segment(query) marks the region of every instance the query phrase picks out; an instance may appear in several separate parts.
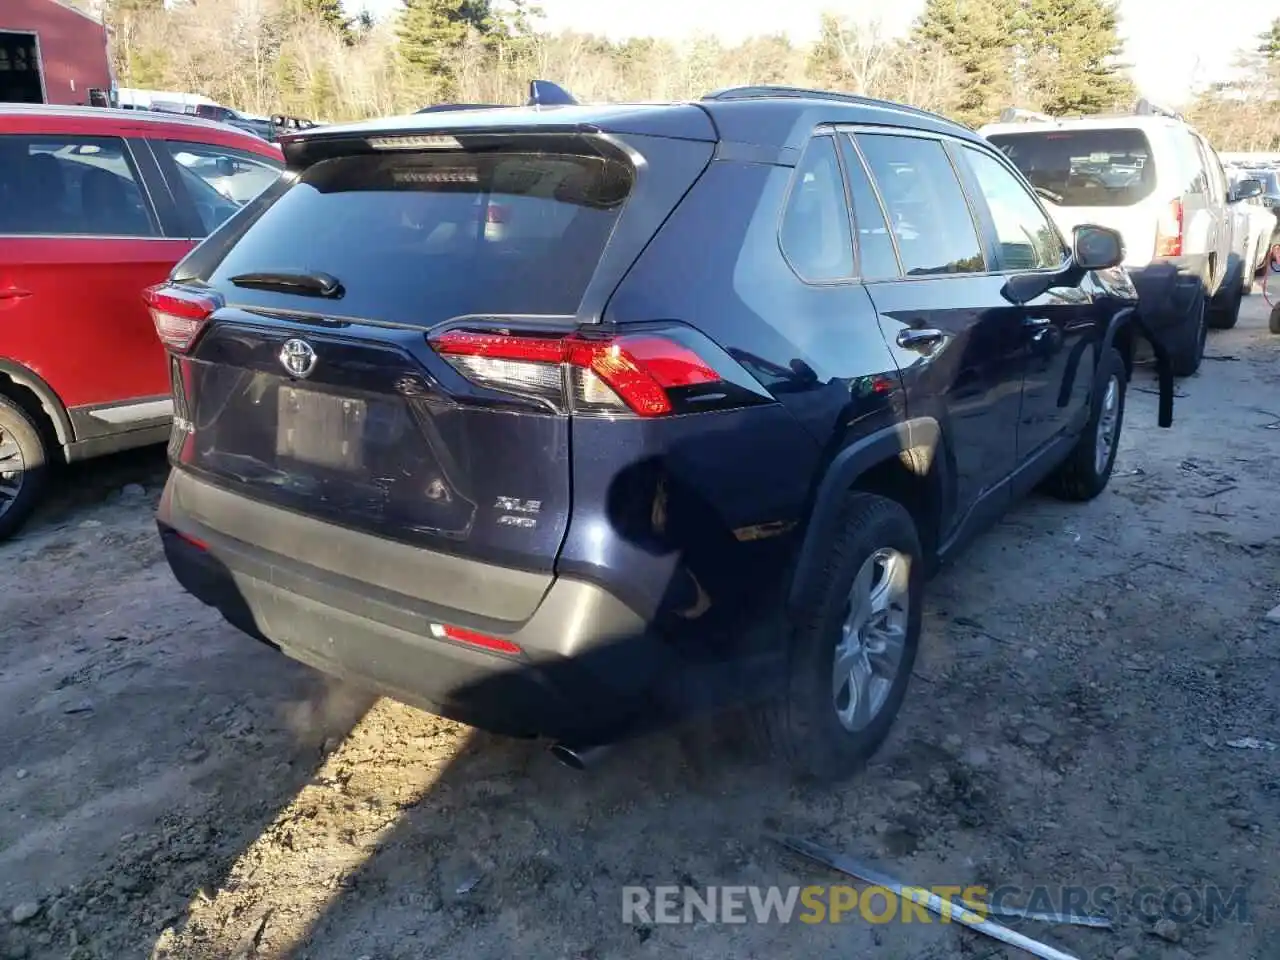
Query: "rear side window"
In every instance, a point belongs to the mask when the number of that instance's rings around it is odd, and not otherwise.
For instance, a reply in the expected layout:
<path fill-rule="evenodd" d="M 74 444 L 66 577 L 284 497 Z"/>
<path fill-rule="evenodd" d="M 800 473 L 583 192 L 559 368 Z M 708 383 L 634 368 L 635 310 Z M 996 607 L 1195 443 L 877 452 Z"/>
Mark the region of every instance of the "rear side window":
<path fill-rule="evenodd" d="M 922 276 L 982 272 L 987 270 L 976 228 L 962 189 L 940 141 L 924 138 L 874 134 L 858 134 L 856 140 L 873 176 L 891 222 L 906 276 Z"/>
<path fill-rule="evenodd" d="M 1204 167 L 1207 172 L 1210 196 L 1215 203 L 1222 203 L 1227 197 L 1227 184 L 1225 174 L 1216 153 L 1210 145 L 1197 135 L 1195 139 L 1204 157 Z"/>
<path fill-rule="evenodd" d="M 853 273 L 853 249 L 843 181 L 832 136 L 819 136 L 811 141 L 796 169 L 781 227 L 780 242 L 785 255 L 798 275 L 808 281 L 826 281 L 850 278 Z"/>
<path fill-rule="evenodd" d="M 271 304 L 304 297 L 233 287 L 231 277 L 264 270 L 330 273 L 342 283 L 345 295 L 338 301 L 307 301 L 308 308 L 332 314 L 429 326 L 462 315 L 573 315 L 595 270 L 633 182 L 630 165 L 611 158 L 553 153 L 387 153 L 336 158 L 316 163 L 248 228 L 215 269 L 209 282 L 234 293 L 235 302 Z"/>
<path fill-rule="evenodd" d="M 894 279 L 899 277 L 899 267 L 891 236 L 883 211 L 860 158 L 848 136 L 841 136 L 841 142 L 856 222 L 860 277 L 867 280 Z"/>
<path fill-rule="evenodd" d="M 0 136 L 0 234 L 135 237 L 151 237 L 158 233 L 136 171 L 123 141 L 118 138 Z"/>
<path fill-rule="evenodd" d="M 1192 194 L 1205 194 L 1208 190 L 1208 173 L 1203 157 L 1193 134 L 1186 130 L 1179 130 L 1171 137 L 1177 148 L 1173 152 L 1181 169 L 1181 192 Z"/>
<path fill-rule="evenodd" d="M 1135 205 L 1151 195 L 1156 188 L 1156 164 L 1148 138 L 1140 128 L 1115 128 L 1062 130 L 992 135 L 988 139 L 1006 154 L 1032 185 L 1059 204 L 1072 207 L 1109 207 Z"/>
<path fill-rule="evenodd" d="M 187 194 L 198 220 L 199 229 L 195 236 L 206 237 L 229 217 L 273 183 L 279 176 L 283 165 L 240 151 L 218 146 L 180 141 L 160 141 L 155 144 L 158 149 L 166 151 L 175 163 L 172 169 L 177 171 L 178 192 Z"/>

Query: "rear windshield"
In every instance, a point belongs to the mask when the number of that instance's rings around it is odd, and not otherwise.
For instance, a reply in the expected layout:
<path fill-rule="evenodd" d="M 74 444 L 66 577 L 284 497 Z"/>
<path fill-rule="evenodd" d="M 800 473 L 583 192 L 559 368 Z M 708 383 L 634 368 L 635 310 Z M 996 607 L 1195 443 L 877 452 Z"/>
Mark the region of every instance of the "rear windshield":
<path fill-rule="evenodd" d="M 631 166 L 619 160 L 564 154 L 434 152 L 363 155 L 324 160 L 311 167 L 239 239 L 209 278 L 237 304 L 281 305 L 282 300 L 314 312 L 428 326 L 461 315 L 573 315 L 596 268 L 632 182 Z M 345 292 L 340 300 L 324 300 L 234 287 L 230 278 L 257 271 L 325 272 L 340 280 Z"/>
<path fill-rule="evenodd" d="M 988 139 L 1005 153 L 1031 183 L 1057 204 L 1075 207 L 1105 207 L 1134 205 L 1149 196 L 1156 187 L 1156 170 L 1149 141 L 1141 130 L 1132 128 L 1061 130 L 992 135 Z"/>

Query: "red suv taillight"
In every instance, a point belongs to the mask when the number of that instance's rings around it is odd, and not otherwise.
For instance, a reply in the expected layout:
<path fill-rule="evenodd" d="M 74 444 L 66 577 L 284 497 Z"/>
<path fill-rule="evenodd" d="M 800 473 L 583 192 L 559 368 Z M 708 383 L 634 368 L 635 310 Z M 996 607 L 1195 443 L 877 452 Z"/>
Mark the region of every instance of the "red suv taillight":
<path fill-rule="evenodd" d="M 198 293 L 166 282 L 149 287 L 142 294 L 149 309 L 159 338 L 166 347 L 180 353 L 187 352 L 211 316 L 222 305 L 216 295 Z"/>
<path fill-rule="evenodd" d="M 1157 229 L 1155 257 L 1176 257 L 1182 254 L 1184 222 L 1184 211 L 1181 199 L 1174 199 L 1160 219 Z"/>
<path fill-rule="evenodd" d="M 432 347 L 469 381 L 490 389 L 546 400 L 554 409 L 655 417 L 673 413 L 688 391 L 724 384 L 721 374 L 691 348 L 669 337 L 650 333 L 594 338 L 577 334 L 562 336 L 514 335 L 503 332 L 452 330 L 429 338 Z"/>

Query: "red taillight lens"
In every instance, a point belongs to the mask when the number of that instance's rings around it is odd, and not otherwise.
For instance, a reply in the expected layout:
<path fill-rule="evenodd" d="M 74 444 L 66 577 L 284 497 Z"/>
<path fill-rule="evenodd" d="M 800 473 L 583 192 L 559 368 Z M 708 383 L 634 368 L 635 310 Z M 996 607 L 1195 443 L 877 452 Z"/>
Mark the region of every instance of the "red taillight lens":
<path fill-rule="evenodd" d="M 199 294 L 168 283 L 161 283 L 148 288 L 143 292 L 143 298 L 149 309 L 159 338 L 166 347 L 180 353 L 188 350 L 206 324 L 209 318 L 222 304 L 215 296 Z"/>
<path fill-rule="evenodd" d="M 1182 255 L 1184 220 L 1183 204 L 1180 199 L 1174 199 L 1159 221 L 1157 231 L 1155 257 L 1174 257 Z"/>
<path fill-rule="evenodd" d="M 201 551 L 207 552 L 208 548 L 208 544 L 204 541 L 198 538 L 175 529 L 172 533 L 179 539 Z"/>
<path fill-rule="evenodd" d="M 516 656 L 522 652 L 520 647 L 508 640 L 461 627 L 445 624 L 431 624 L 431 631 L 434 636 L 490 651 Z"/>
<path fill-rule="evenodd" d="M 562 402 L 567 388 L 572 409 L 627 413 L 645 417 L 661 416 L 673 412 L 670 389 L 721 383 L 721 375 L 690 348 L 666 337 L 647 334 L 595 339 L 579 336 L 547 337 L 455 330 L 432 338 L 431 345 L 465 376 L 480 386 Z"/>

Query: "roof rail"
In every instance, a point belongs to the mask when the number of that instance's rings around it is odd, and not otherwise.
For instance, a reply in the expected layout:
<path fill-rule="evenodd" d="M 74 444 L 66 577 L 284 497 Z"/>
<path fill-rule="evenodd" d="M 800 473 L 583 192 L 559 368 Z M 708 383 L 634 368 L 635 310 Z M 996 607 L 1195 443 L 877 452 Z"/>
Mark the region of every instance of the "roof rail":
<path fill-rule="evenodd" d="M 446 103 L 428 105 L 414 112 L 420 114 L 438 112 L 468 110 L 499 109 L 501 105 L 485 104 Z"/>
<path fill-rule="evenodd" d="M 1004 123 L 1026 122 L 1030 121 L 1039 122 L 1053 122 L 1055 118 L 1047 114 L 1027 109 L 1014 107 L 1008 107 L 1001 111 L 999 122 Z"/>
<path fill-rule="evenodd" d="M 1172 119 L 1185 120 L 1182 114 L 1171 109 L 1163 107 L 1146 98 L 1142 98 L 1137 101 L 1133 110 L 1134 114 L 1148 116 L 1163 116 Z"/>
<path fill-rule="evenodd" d="M 888 100 L 838 92 L 782 85 L 745 85 L 714 90 L 700 98 L 705 101 L 722 101 L 776 98 L 817 99 L 836 101 L 858 105 L 888 108 L 920 116 L 943 121 L 956 126 L 965 126 L 956 120 L 925 109 Z"/>

